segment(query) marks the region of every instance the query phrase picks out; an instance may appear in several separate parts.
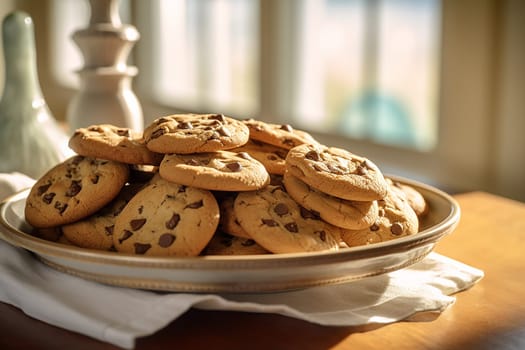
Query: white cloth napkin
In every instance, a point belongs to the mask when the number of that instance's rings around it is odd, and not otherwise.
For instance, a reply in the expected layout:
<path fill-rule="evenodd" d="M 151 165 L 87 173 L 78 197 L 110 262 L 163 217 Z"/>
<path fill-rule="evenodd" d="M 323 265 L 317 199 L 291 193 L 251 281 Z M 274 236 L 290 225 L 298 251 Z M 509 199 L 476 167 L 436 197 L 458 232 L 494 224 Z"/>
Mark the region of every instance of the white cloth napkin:
<path fill-rule="evenodd" d="M 323 325 L 353 326 L 374 323 L 389 323 L 405 319 L 419 312 L 441 312 L 454 303 L 455 298 L 452 294 L 470 287 L 483 277 L 482 271 L 433 252 L 422 261 L 410 267 L 387 274 L 345 284 L 309 288 L 291 292 L 260 294 L 210 294 L 160 293 L 109 286 L 81 279 L 53 270 L 36 259 L 28 252 L 0 240 L 0 301 L 16 306 L 31 316 L 53 325 L 73 331 L 125 348 L 133 349 L 136 338 L 154 333 L 162 328 L 191 308 L 211 310 L 228 310 L 279 314 Z M 0 180 L 0 194 L 3 185 Z"/>

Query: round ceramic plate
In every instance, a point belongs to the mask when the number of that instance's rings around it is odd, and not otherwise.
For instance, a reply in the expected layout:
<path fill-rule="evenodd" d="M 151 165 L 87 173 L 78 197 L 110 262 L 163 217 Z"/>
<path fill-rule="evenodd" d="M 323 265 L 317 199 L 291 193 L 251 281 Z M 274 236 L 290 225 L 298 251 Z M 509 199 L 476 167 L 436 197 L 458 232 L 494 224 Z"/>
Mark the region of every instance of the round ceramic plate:
<path fill-rule="evenodd" d="M 35 256 L 51 267 L 69 274 L 111 285 L 154 290 L 208 293 L 221 293 L 274 292 L 316 286 L 348 282 L 393 271 L 418 262 L 433 250 L 435 243 L 455 229 L 460 217 L 460 209 L 456 201 L 449 195 L 433 187 L 409 180 L 395 177 L 397 181 L 411 185 L 423 194 L 431 209 L 421 224 L 420 232 L 415 235 L 399 238 L 391 241 L 363 246 L 342 249 L 336 252 L 327 252 L 236 256 L 166 257 L 147 257 L 79 248 L 43 240 L 31 235 L 32 228 L 24 221 L 25 201 L 29 190 L 22 191 L 6 199 L 0 206 L 0 237 L 11 244 L 32 251 Z"/>

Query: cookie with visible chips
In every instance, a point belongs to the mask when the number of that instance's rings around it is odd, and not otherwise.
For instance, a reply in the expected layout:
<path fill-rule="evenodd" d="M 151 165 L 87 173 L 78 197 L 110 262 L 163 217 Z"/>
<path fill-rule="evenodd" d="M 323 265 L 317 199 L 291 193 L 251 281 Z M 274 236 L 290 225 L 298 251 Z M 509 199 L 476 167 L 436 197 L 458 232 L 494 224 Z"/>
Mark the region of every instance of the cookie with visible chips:
<path fill-rule="evenodd" d="M 286 167 L 290 174 L 298 178 L 310 186 L 322 192 L 338 198 L 357 201 L 369 201 L 381 199 L 386 196 L 388 185 L 382 173 L 374 163 L 367 159 L 340 148 L 319 145 L 305 144 L 293 148 L 288 153 L 286 160 Z"/>
<path fill-rule="evenodd" d="M 335 251 L 339 249 L 339 240 L 341 229 L 327 223 L 313 213 L 298 205 L 284 190 L 281 186 L 269 185 L 260 190 L 239 193 L 234 203 L 234 209 L 238 222 L 249 235 L 261 246 L 273 253 L 284 253 L 326 251 Z"/>
<path fill-rule="evenodd" d="M 415 212 L 418 217 L 422 217 L 426 215 L 429 211 L 429 207 L 427 202 L 422 194 L 412 186 L 399 182 L 389 178 L 387 178 L 387 182 L 396 189 L 396 188 L 403 192 L 407 199 L 410 205 Z"/>
<path fill-rule="evenodd" d="M 240 121 L 222 114 L 176 114 L 159 118 L 152 122 L 144 131 L 144 138 L 147 146 L 151 151 L 165 154 L 172 153 L 187 154 L 191 153 L 210 152 L 221 150 L 228 150 L 245 144 L 249 138 L 249 129 Z"/>
<path fill-rule="evenodd" d="M 115 199 L 94 214 L 86 218 L 70 224 L 62 225 L 61 231 L 67 240 L 76 246 L 90 249 L 101 250 L 110 250 L 113 246 L 113 233 L 116 218 L 131 199 L 145 184 L 140 183 L 132 183 L 124 186 Z"/>
<path fill-rule="evenodd" d="M 234 202 L 238 192 L 226 192 L 220 196 L 218 200 L 220 211 L 220 219 L 219 226 L 220 230 L 227 234 L 242 238 L 251 238 L 247 232 L 241 227 L 235 215 L 234 208 Z"/>
<path fill-rule="evenodd" d="M 384 199 L 378 201 L 379 213 L 378 218 L 375 223 L 364 229 L 360 230 L 346 230 L 342 232 L 341 239 L 350 247 L 355 246 L 383 242 L 417 233 L 419 229 L 419 224 L 417 215 L 413 210 L 405 196 L 397 190 L 389 187 L 387 195 Z"/>
<path fill-rule="evenodd" d="M 210 191 L 173 183 L 160 179 L 156 179 L 134 196 L 128 203 L 116 219 L 113 234 L 113 245 L 118 252 L 132 254 L 154 256 L 198 256 L 209 242 L 217 228 L 219 220 L 219 209 L 216 199 Z"/>
<path fill-rule="evenodd" d="M 74 156 L 52 168 L 35 183 L 27 197 L 25 209 L 25 217 L 27 222 L 34 227 L 45 228 L 60 226 L 80 220 L 96 212 L 114 199 L 128 180 L 130 170 L 126 164 L 112 161 L 80 156 Z"/>
<path fill-rule="evenodd" d="M 331 224 L 346 229 L 362 229 L 370 226 L 378 219 L 378 206 L 376 201 L 352 201 L 334 197 L 319 191 L 309 186 L 305 183 L 287 172 L 284 175 L 284 184 L 289 195 L 302 206 L 317 213 L 322 219 Z"/>
<path fill-rule="evenodd" d="M 276 146 L 256 140 L 251 139 L 244 145 L 233 149 L 234 152 L 245 152 L 249 154 L 264 165 L 268 172 L 271 174 L 283 175 L 285 170 L 285 160 L 288 150 L 284 148 Z"/>
<path fill-rule="evenodd" d="M 69 147 L 78 154 L 83 156 L 116 161 L 129 164 L 152 165 L 159 165 L 162 159 L 163 154 L 150 151 L 146 146 L 141 133 L 133 130 L 129 128 L 119 127 L 109 124 L 100 124 L 76 129 L 74 133 L 69 140 Z"/>
<path fill-rule="evenodd" d="M 219 151 L 215 152 L 188 154 L 166 154 L 159 168 L 159 173 L 161 177 L 169 181 L 190 186 L 211 190 L 226 191 L 248 191 L 258 189 L 267 185 L 270 181 L 270 177 L 265 167 L 247 153 L 244 152 Z"/>
<path fill-rule="evenodd" d="M 289 149 L 302 144 L 316 144 L 318 143 L 312 135 L 305 131 L 293 128 L 290 124 L 275 124 L 253 119 L 242 120 L 247 127 L 248 125 L 249 131 L 250 139 L 267 143 L 285 149 Z"/>

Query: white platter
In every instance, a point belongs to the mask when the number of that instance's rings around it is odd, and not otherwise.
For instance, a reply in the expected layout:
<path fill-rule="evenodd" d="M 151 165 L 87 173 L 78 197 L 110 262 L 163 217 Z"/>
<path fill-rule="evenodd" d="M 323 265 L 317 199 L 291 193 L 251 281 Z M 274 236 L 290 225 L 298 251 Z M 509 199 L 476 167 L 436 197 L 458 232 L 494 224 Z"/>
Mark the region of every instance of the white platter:
<path fill-rule="evenodd" d="M 422 193 L 430 206 L 429 214 L 423 220 L 418 234 L 381 243 L 344 249 L 334 252 L 254 255 L 246 256 L 157 257 L 127 255 L 114 252 L 98 251 L 74 247 L 44 240 L 31 235 L 32 228 L 24 221 L 25 200 L 30 190 L 21 191 L 0 203 L 0 238 L 15 246 L 31 251 L 35 257 L 51 267 L 66 273 L 106 284 L 151 290 L 208 293 L 222 293 L 275 292 L 324 285 L 348 282 L 393 271 L 418 262 L 431 252 L 438 241 L 454 230 L 460 220 L 460 208 L 456 201 L 449 195 L 433 187 L 403 178 L 394 178 L 398 181 L 411 185 Z"/>

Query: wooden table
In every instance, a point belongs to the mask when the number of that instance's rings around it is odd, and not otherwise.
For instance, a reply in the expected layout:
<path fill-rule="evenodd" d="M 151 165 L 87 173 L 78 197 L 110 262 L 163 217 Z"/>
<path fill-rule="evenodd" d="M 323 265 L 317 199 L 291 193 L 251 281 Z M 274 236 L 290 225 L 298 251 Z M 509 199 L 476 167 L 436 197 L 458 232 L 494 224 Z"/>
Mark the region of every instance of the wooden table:
<path fill-rule="evenodd" d="M 435 251 L 465 263 L 484 270 L 486 275 L 482 281 L 469 290 L 459 293 L 455 304 L 437 317 L 422 317 L 418 322 L 400 322 L 373 329 L 369 327 L 325 327 L 277 315 L 191 310 L 164 329 L 151 336 L 139 339 L 135 349 L 163 349 L 167 348 L 190 349 L 377 349 L 525 349 L 525 252 L 525 204 L 481 192 L 475 192 L 455 196 L 462 209 L 462 218 L 456 231 L 439 242 Z M 111 345 L 40 322 L 25 315 L 19 310 L 6 304 L 0 303 L 0 349 L 119 349 Z"/>

